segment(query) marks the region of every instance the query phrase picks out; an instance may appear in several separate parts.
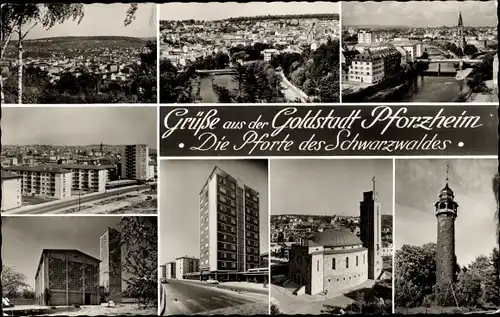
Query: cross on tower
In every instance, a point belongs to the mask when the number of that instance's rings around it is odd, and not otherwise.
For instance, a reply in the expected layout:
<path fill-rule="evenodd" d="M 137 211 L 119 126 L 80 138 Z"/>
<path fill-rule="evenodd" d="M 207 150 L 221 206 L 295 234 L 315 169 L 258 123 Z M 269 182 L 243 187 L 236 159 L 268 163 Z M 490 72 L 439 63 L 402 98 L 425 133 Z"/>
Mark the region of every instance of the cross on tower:
<path fill-rule="evenodd" d="M 375 187 L 376 183 L 375 176 L 373 176 L 372 179 L 373 192 L 375 192 L 376 186 Z"/>

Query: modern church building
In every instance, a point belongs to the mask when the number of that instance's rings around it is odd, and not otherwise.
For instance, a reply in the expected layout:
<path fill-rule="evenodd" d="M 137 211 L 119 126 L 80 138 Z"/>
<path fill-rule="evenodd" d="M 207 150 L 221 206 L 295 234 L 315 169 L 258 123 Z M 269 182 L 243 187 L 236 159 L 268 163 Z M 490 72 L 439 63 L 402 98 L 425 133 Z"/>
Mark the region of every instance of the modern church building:
<path fill-rule="evenodd" d="M 360 203 L 360 239 L 348 229 L 331 229 L 316 234 L 312 240 L 305 241 L 299 245 L 293 245 L 290 251 L 289 276 L 294 283 L 301 286 L 297 293 L 317 294 L 319 293 L 337 291 L 357 286 L 364 283 L 369 279 L 379 279 L 382 273 L 383 263 L 381 253 L 382 246 L 381 239 L 381 205 L 374 187 L 373 191 L 363 193 L 363 199 Z"/>

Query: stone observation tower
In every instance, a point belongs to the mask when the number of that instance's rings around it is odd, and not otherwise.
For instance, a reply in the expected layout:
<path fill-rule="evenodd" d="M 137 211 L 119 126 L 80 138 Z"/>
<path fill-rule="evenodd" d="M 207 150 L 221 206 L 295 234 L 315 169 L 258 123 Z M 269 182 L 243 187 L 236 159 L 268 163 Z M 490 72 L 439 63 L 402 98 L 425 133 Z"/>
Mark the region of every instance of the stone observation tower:
<path fill-rule="evenodd" d="M 381 251 L 381 204 L 378 199 L 378 194 L 375 188 L 375 177 L 372 178 L 373 186 L 373 190 L 368 192 L 363 192 L 363 201 L 360 202 L 360 237 L 364 247 L 368 248 L 368 279 L 377 280 L 382 273 L 383 264 L 382 260 Z"/>
<path fill-rule="evenodd" d="M 437 220 L 437 227 L 436 264 L 437 265 L 436 280 L 437 286 L 442 290 L 446 289 L 450 290 L 455 279 L 456 255 L 455 257 L 455 221 L 457 214 L 458 205 L 454 200 L 454 193 L 450 188 L 448 184 L 448 171 L 449 167 L 447 165 L 446 178 L 446 184 L 439 194 L 439 199 L 435 204 L 435 208 Z"/>

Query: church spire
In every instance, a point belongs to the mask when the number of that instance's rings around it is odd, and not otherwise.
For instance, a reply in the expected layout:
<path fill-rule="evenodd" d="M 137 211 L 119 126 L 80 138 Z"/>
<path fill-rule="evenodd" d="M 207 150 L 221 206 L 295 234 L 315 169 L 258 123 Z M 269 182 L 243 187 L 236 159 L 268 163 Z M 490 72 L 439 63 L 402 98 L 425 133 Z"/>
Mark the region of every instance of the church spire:
<path fill-rule="evenodd" d="M 461 11 L 459 13 L 458 24 L 459 28 L 461 26 L 463 26 L 463 21 L 461 13 Z"/>

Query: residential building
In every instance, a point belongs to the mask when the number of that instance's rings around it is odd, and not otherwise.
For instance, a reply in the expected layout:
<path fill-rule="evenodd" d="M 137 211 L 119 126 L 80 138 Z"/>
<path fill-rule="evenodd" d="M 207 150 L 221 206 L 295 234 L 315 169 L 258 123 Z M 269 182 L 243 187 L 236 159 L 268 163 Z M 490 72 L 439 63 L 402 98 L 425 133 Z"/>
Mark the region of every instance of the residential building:
<path fill-rule="evenodd" d="M 165 277 L 168 279 L 175 279 L 177 275 L 176 274 L 176 262 L 174 261 L 172 262 L 166 263 L 166 272 Z M 195 272 L 198 272 L 198 269 L 196 269 Z"/>
<path fill-rule="evenodd" d="M 196 258 L 184 256 L 185 257 L 182 257 L 176 258 L 175 269 L 175 275 L 177 279 L 184 279 L 184 276 L 189 273 L 194 273 L 199 272 L 199 266 L 200 260 Z"/>
<path fill-rule="evenodd" d="M 373 54 L 369 51 L 359 54 L 352 58 L 351 64 L 348 69 L 349 82 L 356 82 L 370 84 L 376 84 L 382 81 L 385 75 L 384 70 L 384 61 L 381 56 L 377 54 Z"/>
<path fill-rule="evenodd" d="M 22 176 L 22 194 L 28 196 L 35 196 L 56 199 L 64 199 L 71 196 L 72 176 L 71 171 L 59 167 L 49 166 L 12 166 L 6 167 L 4 169 Z"/>
<path fill-rule="evenodd" d="M 260 244 L 259 227 L 259 193 L 246 185 L 240 180 L 230 175 L 219 168 L 215 166 L 200 194 L 200 269 L 203 274 L 221 279 L 229 279 L 232 274 L 259 267 Z"/>
<path fill-rule="evenodd" d="M 264 51 L 263 49 L 264 61 L 270 61 L 273 55 L 276 55 L 280 52 L 276 49 L 265 49 Z"/>
<path fill-rule="evenodd" d="M 359 32 L 358 33 L 358 44 L 370 44 L 375 43 L 376 39 L 375 38 L 375 34 L 371 32 L 361 31 Z"/>
<path fill-rule="evenodd" d="M 77 250 L 55 249 L 43 249 L 35 276 L 35 293 L 37 304 L 43 306 L 60 306 L 83 305 L 100 305 L 99 276 L 99 259 L 93 257 Z"/>
<path fill-rule="evenodd" d="M 2 192 L 1 205 L 1 211 L 6 211 L 22 207 L 22 193 L 21 189 L 22 187 L 22 176 L 14 173 L 2 170 L 1 188 Z"/>
<path fill-rule="evenodd" d="M 143 144 L 137 144 L 133 145 L 124 145 L 121 150 L 121 179 L 132 179 L 137 180 L 144 181 L 148 180 L 149 174 L 148 160 L 149 156 L 149 149 L 147 145 Z"/>
<path fill-rule="evenodd" d="M 92 165 L 61 164 L 57 166 L 71 171 L 72 175 L 72 190 L 77 191 L 79 190 L 97 192 L 104 192 L 106 188 L 106 183 L 108 180 L 108 170 L 106 166 Z"/>
<path fill-rule="evenodd" d="M 105 292 L 108 293 L 108 298 L 116 303 L 121 301 L 122 288 L 121 267 L 121 254 L 120 233 L 116 230 L 112 228 L 108 228 L 104 234 L 100 238 L 100 257 L 101 261 L 100 266 L 100 285 L 104 287 Z"/>

